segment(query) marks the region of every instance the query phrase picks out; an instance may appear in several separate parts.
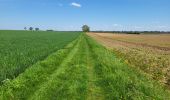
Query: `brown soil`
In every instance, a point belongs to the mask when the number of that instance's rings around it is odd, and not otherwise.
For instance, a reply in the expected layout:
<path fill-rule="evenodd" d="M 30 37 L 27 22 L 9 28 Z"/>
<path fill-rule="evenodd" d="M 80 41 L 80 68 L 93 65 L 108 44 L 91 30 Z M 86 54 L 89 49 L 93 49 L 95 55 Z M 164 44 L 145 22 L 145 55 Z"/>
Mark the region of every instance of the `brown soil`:
<path fill-rule="evenodd" d="M 135 49 L 133 48 L 148 48 L 152 49 L 156 50 L 155 49 L 159 51 L 159 50 L 164 51 L 170 51 L 170 45 L 169 47 L 170 39 L 170 35 L 135 35 L 119 34 L 103 33 L 88 33 L 86 34 L 94 38 L 98 41 L 104 45 L 108 47 L 115 47 L 124 48 L 126 47 Z M 166 46 L 164 45 L 161 45 L 162 42 L 163 44 L 163 41 L 165 45 L 166 44 Z"/>

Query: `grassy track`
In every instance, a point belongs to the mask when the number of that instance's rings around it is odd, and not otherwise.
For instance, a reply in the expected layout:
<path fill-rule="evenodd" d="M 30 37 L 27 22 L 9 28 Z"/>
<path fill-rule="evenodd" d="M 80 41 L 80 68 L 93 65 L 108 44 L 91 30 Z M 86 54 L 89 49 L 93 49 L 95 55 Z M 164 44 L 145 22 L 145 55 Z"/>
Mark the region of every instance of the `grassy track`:
<path fill-rule="evenodd" d="M 87 53 L 86 58 L 87 62 L 88 74 L 88 89 L 87 100 L 103 100 L 104 98 L 101 88 L 96 85 L 96 78 L 97 80 L 96 74 L 94 69 L 95 63 L 96 65 L 95 58 L 93 56 L 91 49 L 92 49 L 90 45 L 87 43 L 86 42 L 86 47 L 87 45 L 86 50 Z M 86 41 L 87 42 L 87 38 Z"/>
<path fill-rule="evenodd" d="M 39 62 L 26 70 L 27 71 L 19 75 L 15 80 L 7 81 L 4 85 L 0 87 L 0 99 L 5 100 L 23 100 L 21 99 L 28 100 L 88 100 L 120 100 L 118 99 L 127 100 L 150 100 L 154 99 L 159 100 L 167 100 L 170 98 L 170 94 L 168 90 L 167 90 L 157 82 L 152 80 L 148 78 L 144 75 L 139 73 L 138 70 L 133 69 L 127 65 L 120 59 L 116 58 L 113 52 L 108 50 L 84 34 L 82 34 L 79 38 L 70 44 L 64 49 L 56 52 L 43 61 Z"/>
<path fill-rule="evenodd" d="M 83 57 L 81 49 L 82 51 L 82 49 L 86 50 L 83 48 L 81 48 L 82 42 L 83 42 L 82 39 L 80 39 L 77 44 L 75 48 L 73 48 L 73 49 L 62 64 L 61 65 L 60 69 L 56 70 L 51 76 L 47 82 L 43 84 L 39 90 L 30 98 L 33 100 L 43 100 L 41 99 L 50 100 L 55 99 L 55 98 L 60 100 L 61 99 L 67 98 L 68 99 L 73 99 L 73 100 L 77 98 L 81 95 L 81 98 L 83 98 L 83 95 L 80 94 L 81 93 L 83 94 L 83 91 L 82 91 L 86 85 L 84 85 L 86 80 L 86 76 L 82 73 L 86 73 L 86 68 L 85 67 L 82 63 L 82 60 L 77 58 Z M 80 38 L 82 38 L 81 36 Z M 84 70 L 85 72 L 83 72 Z M 82 84 L 81 82 L 82 80 Z"/>

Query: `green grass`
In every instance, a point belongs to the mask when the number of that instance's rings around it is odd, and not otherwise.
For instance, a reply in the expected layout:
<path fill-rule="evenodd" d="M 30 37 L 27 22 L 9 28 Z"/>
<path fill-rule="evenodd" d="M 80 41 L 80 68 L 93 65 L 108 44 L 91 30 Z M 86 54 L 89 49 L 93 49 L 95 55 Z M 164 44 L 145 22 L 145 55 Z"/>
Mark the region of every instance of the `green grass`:
<path fill-rule="evenodd" d="M 0 88 L 0 100 L 61 100 L 120 100 L 166 100 L 170 99 L 170 94 L 169 90 L 165 89 L 165 87 L 141 73 L 138 70 L 134 69 L 128 65 L 122 60 L 117 58 L 114 53 L 115 52 L 110 51 L 102 46 L 92 39 L 84 34 L 81 34 L 75 41 L 71 42 L 65 48 L 58 51 L 54 53 L 49 56 L 44 60 L 38 62 L 32 66 L 26 69 L 26 71 L 21 74 L 16 78 L 12 80 L 7 80 Z"/>
<path fill-rule="evenodd" d="M 80 33 L 78 32 L 47 32 L 23 31 L 0 31 L 0 83 L 2 83 L 2 81 L 6 79 L 10 79 L 14 78 L 20 74 L 20 73 L 24 72 L 26 68 L 32 65 L 38 61 L 45 59 L 48 55 L 62 48 L 70 42 L 77 38 Z"/>

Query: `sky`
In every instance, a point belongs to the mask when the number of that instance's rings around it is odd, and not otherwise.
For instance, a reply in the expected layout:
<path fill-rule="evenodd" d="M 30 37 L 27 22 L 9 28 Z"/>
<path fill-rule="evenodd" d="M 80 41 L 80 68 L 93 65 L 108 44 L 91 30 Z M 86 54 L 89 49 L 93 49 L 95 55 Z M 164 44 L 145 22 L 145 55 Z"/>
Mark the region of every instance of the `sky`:
<path fill-rule="evenodd" d="M 38 27 L 43 30 L 50 29 L 61 31 L 77 31 L 81 30 L 82 25 L 86 24 L 94 31 L 102 31 L 100 30 L 107 31 L 170 31 L 170 0 L 0 0 L 0 29 L 3 30 L 11 29 L 12 30 L 21 30 L 25 27 Z"/>

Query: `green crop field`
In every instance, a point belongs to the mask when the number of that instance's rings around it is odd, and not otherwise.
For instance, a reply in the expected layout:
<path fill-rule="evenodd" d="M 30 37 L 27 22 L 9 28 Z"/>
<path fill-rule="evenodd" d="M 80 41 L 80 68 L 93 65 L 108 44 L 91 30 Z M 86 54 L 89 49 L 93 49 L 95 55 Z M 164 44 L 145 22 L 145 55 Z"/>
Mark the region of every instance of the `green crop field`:
<path fill-rule="evenodd" d="M 170 91 L 164 85 L 153 79 L 148 75 L 143 73 L 138 69 L 136 69 L 128 64 L 126 64 L 124 60 L 117 57 L 113 51 L 106 48 L 97 42 L 92 38 L 83 33 L 77 32 L 40 32 L 18 31 L 0 31 L 0 40 L 1 56 L 0 60 L 1 74 L 1 80 L 3 81 L 0 87 L 0 100 L 170 100 Z"/>
<path fill-rule="evenodd" d="M 70 33 L 64 32 L 38 32 L 20 31 L 0 31 L 0 80 L 2 85 L 2 81 L 6 79 L 10 79 L 14 78 L 20 74 L 20 73 L 24 72 L 26 68 L 32 65 L 38 61 L 41 60 L 45 59 L 49 54 L 53 53 L 53 52 L 62 48 L 67 44 L 75 39 L 80 34 L 77 32 Z"/>

